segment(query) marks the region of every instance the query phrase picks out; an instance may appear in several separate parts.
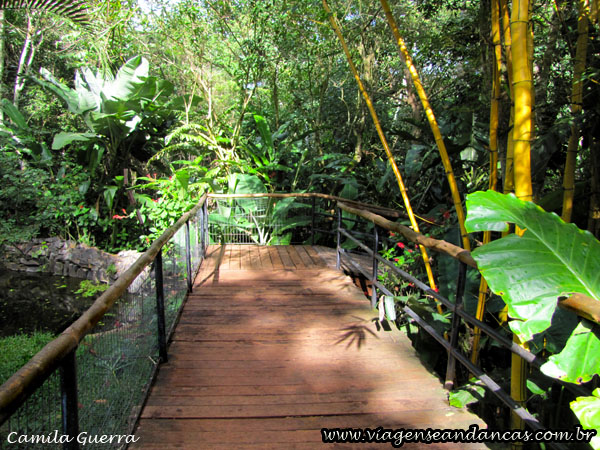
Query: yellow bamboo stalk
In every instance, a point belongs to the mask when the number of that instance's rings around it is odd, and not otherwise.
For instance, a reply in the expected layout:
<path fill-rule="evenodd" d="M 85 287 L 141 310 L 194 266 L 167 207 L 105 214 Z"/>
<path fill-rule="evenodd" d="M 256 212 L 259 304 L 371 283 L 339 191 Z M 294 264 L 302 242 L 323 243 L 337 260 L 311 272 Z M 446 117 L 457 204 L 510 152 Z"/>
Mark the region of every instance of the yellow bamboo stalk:
<path fill-rule="evenodd" d="M 514 143 L 513 139 L 514 121 L 514 98 L 512 78 L 512 38 L 510 30 L 510 18 L 507 0 L 500 0 L 500 4 L 503 26 L 503 34 L 506 62 L 509 91 L 511 102 L 509 124 L 509 131 L 507 140 L 504 175 L 503 192 L 506 193 L 514 192 Z"/>
<path fill-rule="evenodd" d="M 531 167 L 530 155 L 533 126 L 532 114 L 533 94 L 533 82 L 530 61 L 528 41 L 530 40 L 529 17 L 529 0 L 514 0 L 510 24 L 512 43 L 512 65 L 514 105 L 514 126 L 513 130 L 514 152 L 514 177 L 515 193 L 518 198 L 527 201 L 532 201 Z M 526 363 L 519 357 L 515 355 L 512 359 L 511 372 L 511 396 L 518 403 L 523 405 L 526 400 Z M 511 425 L 512 429 L 523 428 L 524 422 L 515 414 L 511 415 Z M 518 443 L 512 447 L 519 447 Z"/>
<path fill-rule="evenodd" d="M 491 11 L 491 25 L 492 39 L 494 50 L 494 58 L 490 115 L 490 121 L 489 154 L 490 161 L 489 180 L 489 190 L 496 190 L 497 184 L 498 148 L 498 130 L 500 107 L 501 87 L 502 53 L 500 26 L 500 7 L 499 0 L 492 0 Z M 476 316 L 477 320 L 483 320 L 488 292 L 488 283 L 482 275 L 480 283 Z M 471 360 L 475 365 L 478 359 L 481 334 L 481 329 L 475 326 L 472 349 Z M 491 232 L 488 231 L 484 233 L 483 240 L 484 245 L 491 241 Z"/>
<path fill-rule="evenodd" d="M 449 157 L 438 124 L 419 76 L 405 43 L 400 34 L 387 0 L 380 0 L 388 22 L 398 45 L 401 56 L 411 75 L 415 89 L 419 96 L 434 136 L 438 149 L 440 153 L 450 188 L 454 205 L 456 210 L 464 248 L 469 251 L 471 249 L 467 231 L 464 225 L 465 216 L 460 195 Z"/>
<path fill-rule="evenodd" d="M 585 69 L 588 43 L 588 33 L 589 25 L 588 14 L 589 2 L 586 0 L 578 0 L 578 32 L 571 97 L 571 111 L 574 119 L 582 112 L 583 90 L 582 76 Z M 574 122 L 571 126 L 571 132 L 568 144 L 563 183 L 563 195 L 562 218 L 565 222 L 570 222 L 572 214 L 574 194 L 575 175 L 576 159 L 578 151 L 580 134 L 580 127 Z"/>
<path fill-rule="evenodd" d="M 322 0 L 323 6 L 329 17 L 330 23 L 340 42 L 360 91 L 370 112 L 372 119 L 397 181 L 411 225 L 415 232 L 419 232 L 419 228 L 411 206 L 409 197 L 407 192 L 400 172 L 397 166 L 390 148 L 369 95 L 366 90 L 363 84 L 357 69 L 352 60 L 351 55 L 340 28 L 326 0 Z M 430 286 L 433 290 L 437 290 L 429 257 L 426 249 L 423 245 L 419 245 L 420 250 L 425 266 Z M 441 311 L 441 307 L 438 303 L 438 310 Z"/>
<path fill-rule="evenodd" d="M 513 134 L 514 148 L 514 163 L 515 193 L 518 198 L 527 201 L 532 201 L 531 168 L 530 156 L 532 129 L 532 112 L 533 84 L 529 61 L 528 46 L 529 0 L 514 0 L 511 18 L 512 51 L 514 108 L 515 109 Z"/>

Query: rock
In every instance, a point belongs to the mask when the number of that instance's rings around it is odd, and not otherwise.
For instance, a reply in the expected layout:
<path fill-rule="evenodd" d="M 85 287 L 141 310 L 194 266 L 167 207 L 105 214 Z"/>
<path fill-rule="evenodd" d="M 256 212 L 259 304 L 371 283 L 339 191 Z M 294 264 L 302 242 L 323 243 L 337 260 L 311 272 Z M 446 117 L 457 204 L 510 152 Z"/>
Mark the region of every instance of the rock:
<path fill-rule="evenodd" d="M 89 246 L 72 241 L 66 241 L 55 237 L 36 240 L 2 248 L 2 254 L 0 258 L 0 268 L 16 271 L 36 272 L 90 279 L 96 282 L 111 282 L 115 280 L 135 262 L 141 254 L 135 251 L 123 251 L 116 255 L 110 254 Z M 141 285 L 148 275 L 148 267 L 135 281 L 131 286 L 130 291 L 134 290 Z"/>

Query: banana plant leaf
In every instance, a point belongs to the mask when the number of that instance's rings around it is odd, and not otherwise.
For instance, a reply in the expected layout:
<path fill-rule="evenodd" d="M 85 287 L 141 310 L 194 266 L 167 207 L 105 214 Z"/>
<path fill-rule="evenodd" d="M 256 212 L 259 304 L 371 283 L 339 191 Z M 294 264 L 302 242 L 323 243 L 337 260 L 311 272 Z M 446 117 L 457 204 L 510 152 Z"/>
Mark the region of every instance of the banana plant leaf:
<path fill-rule="evenodd" d="M 594 326 L 586 321 L 582 321 L 575 329 L 569 338 L 563 350 L 558 354 L 550 356 L 548 361 L 541 368 L 542 372 L 551 377 L 578 384 L 589 382 L 595 374 L 600 373 L 600 341 L 594 330 Z"/>
<path fill-rule="evenodd" d="M 579 420 L 583 428 L 589 430 L 595 430 L 596 432 L 595 436 L 591 438 L 590 444 L 592 448 L 596 450 L 600 449 L 600 388 L 596 388 L 593 393 L 593 396 L 585 397 L 579 397 L 569 405 Z"/>
<path fill-rule="evenodd" d="M 468 232 L 485 231 L 506 231 L 510 222 L 525 230 L 522 236 L 512 234 L 476 249 L 473 254 L 481 272 L 494 292 L 501 296 L 508 305 L 509 316 L 514 319 L 508 324 L 523 342 L 531 340 L 534 334 L 540 333 L 549 327 L 560 295 L 572 293 L 581 293 L 600 301 L 600 243 L 589 232 L 580 230 L 574 225 L 563 222 L 555 213 L 547 213 L 537 205 L 517 199 L 514 195 L 505 195 L 491 191 L 473 193 L 467 197 L 468 216 L 465 224 Z"/>

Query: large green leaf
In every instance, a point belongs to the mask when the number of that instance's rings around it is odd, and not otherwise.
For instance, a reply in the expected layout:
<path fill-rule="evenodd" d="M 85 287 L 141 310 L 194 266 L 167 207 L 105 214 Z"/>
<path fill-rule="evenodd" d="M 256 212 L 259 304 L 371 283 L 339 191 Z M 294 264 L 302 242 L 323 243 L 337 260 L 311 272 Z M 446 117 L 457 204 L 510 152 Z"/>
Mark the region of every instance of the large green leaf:
<path fill-rule="evenodd" d="M 265 118 L 262 116 L 255 114 L 254 119 L 256 123 L 257 128 L 264 143 L 270 160 L 272 160 L 274 155 L 274 151 L 272 135 L 268 124 Z"/>
<path fill-rule="evenodd" d="M 61 149 L 66 146 L 76 141 L 81 142 L 87 142 L 96 138 L 96 135 L 93 133 L 82 133 L 64 132 L 60 132 L 54 136 L 52 145 L 52 149 L 55 150 Z"/>
<path fill-rule="evenodd" d="M 596 432 L 595 436 L 591 439 L 590 444 L 594 449 L 600 449 L 600 388 L 596 388 L 593 393 L 593 396 L 585 397 L 579 397 L 569 405 L 581 423 L 584 429 L 595 430 Z"/>
<path fill-rule="evenodd" d="M 510 322 L 511 329 L 524 341 L 530 341 L 533 336 L 549 327 L 559 296 L 568 293 L 581 293 L 600 301 L 600 243 L 589 232 L 580 230 L 575 225 L 565 223 L 555 214 L 545 212 L 535 204 L 519 200 L 513 195 L 505 195 L 490 191 L 473 193 L 467 197 L 468 216 L 465 225 L 469 232 L 490 230 L 495 231 L 506 231 L 510 222 L 525 230 L 522 236 L 512 234 L 476 249 L 473 253 L 481 272 L 488 282 L 492 290 L 503 297 L 509 308 L 509 314 L 514 320 Z"/>
<path fill-rule="evenodd" d="M 578 384 L 590 381 L 595 374 L 600 373 L 600 341 L 594 332 L 592 323 L 584 321 L 578 325 L 571 335 L 562 351 L 555 355 L 550 356 L 548 361 L 541 368 L 542 372 L 551 377 Z"/>
<path fill-rule="evenodd" d="M 2 99 L 0 103 L 0 108 L 17 127 L 22 130 L 28 130 L 29 128 L 27 124 L 26 120 L 19 110 L 15 107 L 13 103 L 12 103 L 6 99 Z"/>

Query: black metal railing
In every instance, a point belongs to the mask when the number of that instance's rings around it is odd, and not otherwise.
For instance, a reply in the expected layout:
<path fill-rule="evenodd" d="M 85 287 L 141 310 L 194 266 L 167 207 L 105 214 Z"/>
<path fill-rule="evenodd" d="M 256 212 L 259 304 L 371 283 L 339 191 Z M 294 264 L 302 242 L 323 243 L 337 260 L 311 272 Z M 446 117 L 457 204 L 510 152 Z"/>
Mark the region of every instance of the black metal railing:
<path fill-rule="evenodd" d="M 66 449 L 124 447 L 132 431 L 159 363 L 167 360 L 167 342 L 174 329 L 186 295 L 191 290 L 193 279 L 204 257 L 207 243 L 207 212 L 205 195 L 197 205 L 162 234 L 141 257 L 108 288 L 85 313 L 0 387 L 0 435 L 3 443 L 15 449 L 50 448 L 62 447 Z M 111 443 L 101 442 L 102 436 L 113 436 Z"/>
<path fill-rule="evenodd" d="M 529 412 L 526 408 L 514 401 L 504 389 L 461 351 L 458 345 L 458 338 L 461 321 L 478 328 L 502 347 L 519 356 L 533 367 L 539 369 L 545 362 L 544 358 L 530 352 L 517 344 L 490 326 L 467 313 L 463 306 L 467 266 L 464 262 L 456 261 L 459 266 L 455 302 L 452 302 L 410 274 L 397 267 L 392 261 L 382 258 L 379 254 L 382 230 L 377 225 L 373 226 L 370 240 L 372 247 L 366 245 L 350 230 L 343 228 L 342 212 L 351 213 L 356 209 L 349 208 L 342 203 L 338 203 L 337 218 L 337 262 L 338 269 L 342 258 L 352 267 L 372 283 L 372 293 L 371 304 L 375 309 L 381 294 L 392 297 L 398 297 L 378 278 L 381 273 L 379 264 L 385 265 L 385 269 L 410 283 L 424 294 L 436 300 L 446 307 L 453 314 L 449 336 L 445 336 L 424 319 L 407 304 L 401 305 L 401 310 L 416 324 L 439 343 L 447 352 L 448 356 L 445 379 L 447 380 L 447 387 L 452 387 L 451 381 L 455 379 L 456 361 L 463 365 L 469 373 L 473 375 L 513 413 L 523 420 L 533 430 L 544 430 L 545 428 L 536 417 Z M 352 255 L 341 247 L 340 242 L 343 236 L 353 242 L 356 246 L 372 259 L 372 270 L 368 271 L 354 260 Z M 591 395 L 587 390 L 579 386 L 559 381 L 551 378 L 552 382 L 559 383 L 577 395 Z M 558 449 L 567 449 L 565 445 L 555 442 L 547 442 L 552 447 Z M 364 239 L 365 234 L 361 233 Z"/>

